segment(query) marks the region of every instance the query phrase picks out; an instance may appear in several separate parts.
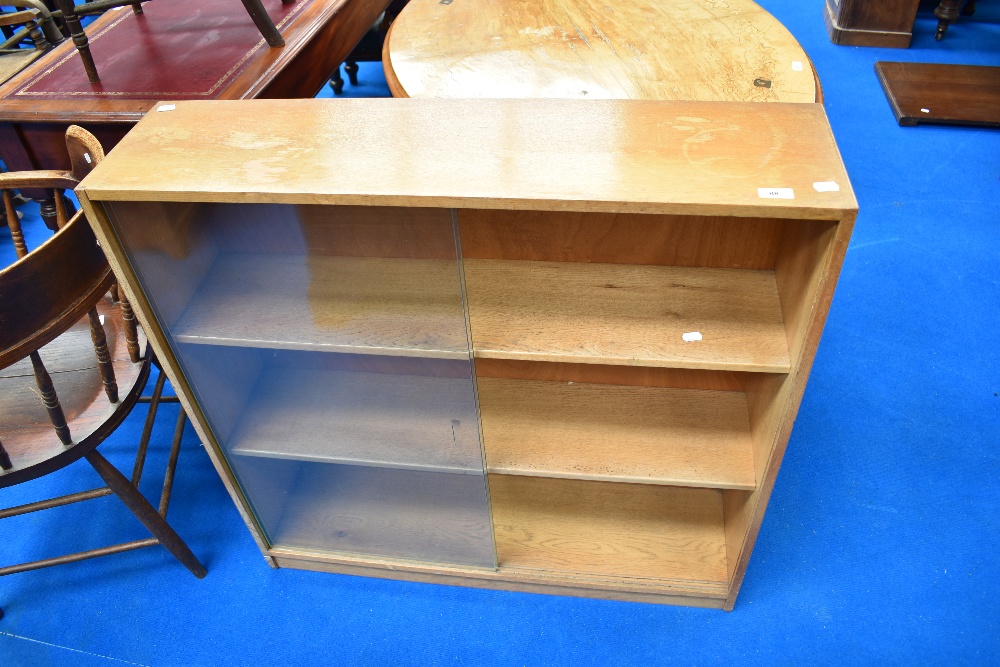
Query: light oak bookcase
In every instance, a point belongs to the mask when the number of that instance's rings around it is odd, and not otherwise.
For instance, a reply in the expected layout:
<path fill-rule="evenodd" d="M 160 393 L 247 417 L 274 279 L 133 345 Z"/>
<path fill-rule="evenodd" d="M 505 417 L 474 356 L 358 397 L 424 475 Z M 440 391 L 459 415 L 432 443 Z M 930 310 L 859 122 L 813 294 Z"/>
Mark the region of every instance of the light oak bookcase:
<path fill-rule="evenodd" d="M 813 361 L 856 214 L 856 202 L 821 105 L 527 100 L 302 101 L 184 102 L 147 116 L 82 184 L 77 192 L 161 362 L 270 565 L 486 587 L 733 608 Z"/>

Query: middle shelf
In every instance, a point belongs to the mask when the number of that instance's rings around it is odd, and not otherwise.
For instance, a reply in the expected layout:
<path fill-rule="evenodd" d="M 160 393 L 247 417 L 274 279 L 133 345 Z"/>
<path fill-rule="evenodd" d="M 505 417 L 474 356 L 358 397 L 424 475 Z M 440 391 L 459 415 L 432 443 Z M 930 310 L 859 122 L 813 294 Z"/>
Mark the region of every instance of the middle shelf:
<path fill-rule="evenodd" d="M 478 381 L 484 442 L 489 473 L 661 485 L 753 490 L 756 483 L 746 398 L 743 392 L 538 381 L 482 377 Z"/>
<path fill-rule="evenodd" d="M 249 457 L 355 465 L 442 473 L 483 474 L 482 450 L 489 473 L 639 484 L 753 490 L 756 481 L 745 392 L 740 391 L 542 381 L 479 376 L 478 389 L 483 448 L 477 438 L 476 405 L 471 378 L 299 367 L 265 366 L 248 391 L 226 447 L 231 453 Z"/>
<path fill-rule="evenodd" d="M 264 369 L 256 382 L 228 444 L 231 453 L 248 456 L 463 474 L 483 474 L 471 377 L 461 378 L 272 367 Z"/>
<path fill-rule="evenodd" d="M 784 373 L 791 367 L 779 296 L 773 272 L 764 270 L 558 262 L 470 259 L 464 265 L 474 357 L 482 358 Z M 457 262 L 445 260 L 220 253 L 172 330 L 179 342 L 467 360 L 469 351 Z"/>

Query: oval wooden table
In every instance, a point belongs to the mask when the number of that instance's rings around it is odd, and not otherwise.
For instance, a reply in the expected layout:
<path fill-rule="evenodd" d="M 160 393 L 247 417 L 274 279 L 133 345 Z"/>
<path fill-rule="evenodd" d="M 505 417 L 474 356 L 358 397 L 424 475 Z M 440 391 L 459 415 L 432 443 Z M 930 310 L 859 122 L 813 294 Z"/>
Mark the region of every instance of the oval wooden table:
<path fill-rule="evenodd" d="M 807 54 L 781 23 L 751 0 L 563 0 L 411 0 L 393 23 L 382 53 L 389 88 L 396 97 L 572 98 L 665 99 L 712 101 L 820 102 L 820 88 Z"/>

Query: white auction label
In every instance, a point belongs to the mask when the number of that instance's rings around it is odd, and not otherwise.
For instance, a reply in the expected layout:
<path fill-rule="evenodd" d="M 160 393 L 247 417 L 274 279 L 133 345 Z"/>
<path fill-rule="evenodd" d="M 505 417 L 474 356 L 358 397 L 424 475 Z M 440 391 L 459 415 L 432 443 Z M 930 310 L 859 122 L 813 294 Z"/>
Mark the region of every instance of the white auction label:
<path fill-rule="evenodd" d="M 166 112 L 174 110 L 177 106 L 173 104 L 168 104 L 166 105 L 161 105 L 161 106 L 157 108 L 157 112 Z"/>
<path fill-rule="evenodd" d="M 686 342 L 691 342 L 700 341 L 704 338 L 701 333 L 696 331 L 697 332 L 690 332 L 682 334 L 682 339 Z"/>
<path fill-rule="evenodd" d="M 792 64 L 792 70 L 795 71 L 803 71 L 803 63 L 800 61 L 793 61 Z"/>
<path fill-rule="evenodd" d="M 838 183 L 831 181 L 825 182 L 814 182 L 813 185 L 814 189 L 818 192 L 836 192 L 840 190 L 840 187 Z"/>
<path fill-rule="evenodd" d="M 759 198 L 772 199 L 794 199 L 794 193 L 792 188 L 758 188 L 758 194 Z"/>

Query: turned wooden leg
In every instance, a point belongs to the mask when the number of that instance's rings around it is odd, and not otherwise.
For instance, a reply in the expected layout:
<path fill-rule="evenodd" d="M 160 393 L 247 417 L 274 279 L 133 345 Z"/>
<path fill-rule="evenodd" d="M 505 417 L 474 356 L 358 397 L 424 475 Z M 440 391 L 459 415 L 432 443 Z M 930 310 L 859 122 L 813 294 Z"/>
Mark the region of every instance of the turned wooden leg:
<path fill-rule="evenodd" d="M 49 49 L 49 44 L 43 32 L 39 23 L 36 22 L 32 24 L 28 24 L 28 28 L 29 36 L 32 40 L 36 50 L 43 51 Z"/>
<path fill-rule="evenodd" d="M 261 0 L 242 0 L 246 10 L 262 35 L 270 47 L 279 47 L 284 46 L 284 41 L 276 27 L 264 8 Z M 70 0 L 59 0 L 62 1 L 72 1 Z"/>
<path fill-rule="evenodd" d="M 119 295 L 127 349 L 132 363 L 138 363 L 141 358 L 141 351 L 139 346 L 137 325 L 134 313 L 129 302 L 125 296 L 123 291 Z"/>
<path fill-rule="evenodd" d="M 52 424 L 61 442 L 65 445 L 72 445 L 72 438 L 63 412 L 50 377 L 41 360 L 37 350 L 29 355 L 31 360 L 37 384 L 43 403 L 47 410 Z"/>
<path fill-rule="evenodd" d="M 117 385 L 113 366 L 107 344 L 106 333 L 95 306 L 88 313 L 92 338 L 106 394 L 111 403 L 117 403 L 119 398 Z"/>
<path fill-rule="evenodd" d="M 359 67 L 356 62 L 349 60 L 344 63 L 344 69 L 352 86 L 358 86 L 358 75 Z"/>
<path fill-rule="evenodd" d="M 39 18 L 38 23 L 47 41 L 51 46 L 55 46 L 65 41 L 65 38 L 61 32 L 53 19 L 50 17 Z"/>
<path fill-rule="evenodd" d="M 85 455 L 88 461 L 111 489 L 171 554 L 199 579 L 207 575 L 207 571 L 183 541 L 151 504 L 138 491 L 121 472 L 109 463 L 96 449 Z"/>
<path fill-rule="evenodd" d="M 0 443 L 0 469 L 9 470 L 13 467 L 12 462 L 7 452 L 4 448 L 1 441 Z"/>
<path fill-rule="evenodd" d="M 331 77 L 329 82 L 335 94 L 342 94 L 345 83 L 340 73 L 340 66 L 338 65 Z"/>
<path fill-rule="evenodd" d="M 939 18 L 939 22 L 936 33 L 935 39 L 939 41 L 942 39 L 949 26 L 956 21 L 959 13 L 959 6 L 960 0 L 942 0 L 933 13 Z"/>
<path fill-rule="evenodd" d="M 57 4 L 63 15 L 63 19 L 78 50 L 89 80 L 93 84 L 99 83 L 100 80 L 93 57 L 90 51 L 88 38 L 81 25 L 79 18 L 74 13 L 74 5 L 73 0 L 57 0 Z"/>
<path fill-rule="evenodd" d="M 60 227 L 59 220 L 60 216 L 64 214 L 68 218 L 76 213 L 76 209 L 72 202 L 61 193 L 57 193 L 43 199 L 34 200 L 39 204 L 40 210 L 40 215 L 47 228 L 53 231 L 57 231 Z M 57 203 L 57 197 L 63 198 L 61 203 Z M 64 212 L 60 214 L 60 206 Z"/>
<path fill-rule="evenodd" d="M 17 213 L 13 205 L 10 192 L 5 189 L 2 194 L 7 221 L 8 226 L 10 230 L 17 257 L 20 259 L 28 254 L 22 231 Z"/>
<path fill-rule="evenodd" d="M 40 210 L 40 215 L 47 228 L 53 231 L 58 231 L 57 215 L 54 198 L 46 198 L 34 200 L 39 204 Z"/>

